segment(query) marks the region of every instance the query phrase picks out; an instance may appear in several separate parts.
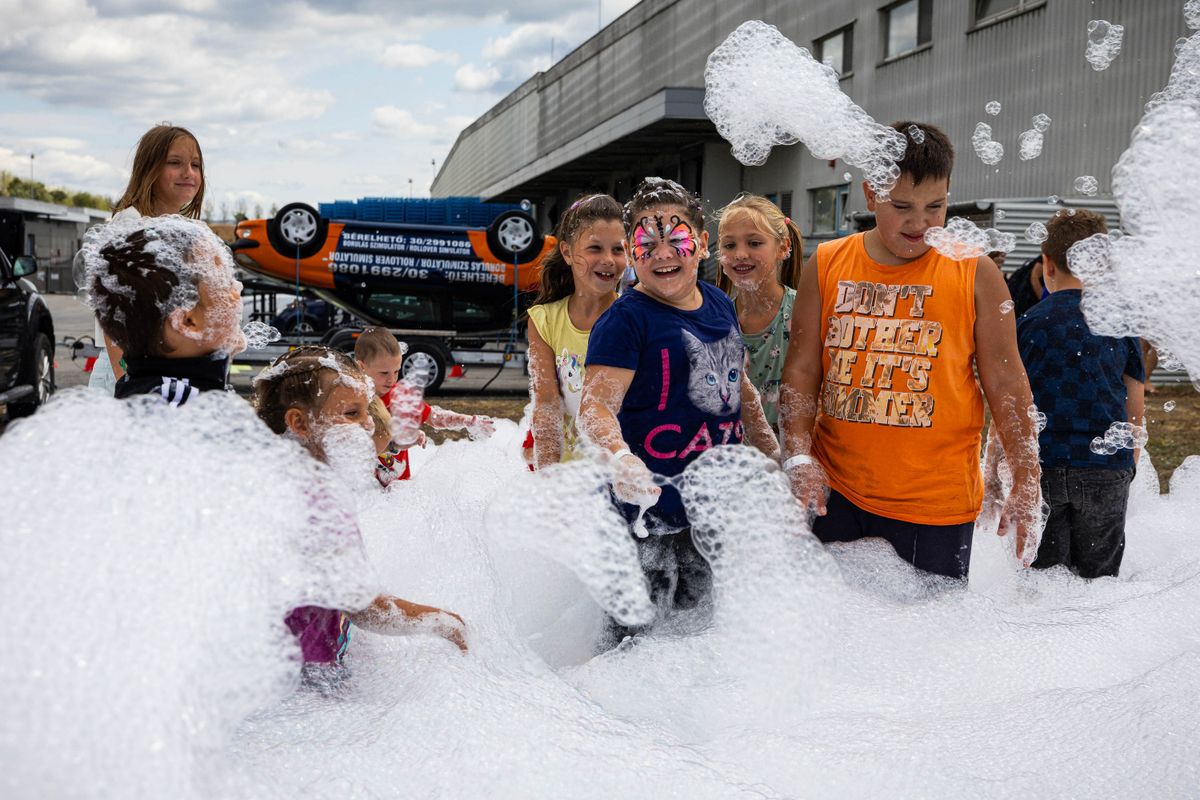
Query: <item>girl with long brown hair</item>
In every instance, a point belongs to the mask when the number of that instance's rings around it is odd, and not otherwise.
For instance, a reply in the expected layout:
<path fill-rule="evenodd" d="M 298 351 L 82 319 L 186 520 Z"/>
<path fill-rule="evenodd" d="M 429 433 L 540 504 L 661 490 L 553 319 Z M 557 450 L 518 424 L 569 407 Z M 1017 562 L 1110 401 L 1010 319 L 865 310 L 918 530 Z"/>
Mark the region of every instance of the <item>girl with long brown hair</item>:
<path fill-rule="evenodd" d="M 205 186 L 203 158 L 198 142 L 193 134 L 185 128 L 163 124 L 152 128 L 141 137 L 136 150 L 130 178 L 125 191 L 115 207 L 114 218 L 129 216 L 160 216 L 174 214 L 199 220 L 203 202 Z M 121 364 L 123 353 L 96 325 L 96 344 L 103 344 L 89 380 L 89 387 L 102 389 L 112 395 L 116 382 L 125 374 Z"/>
<path fill-rule="evenodd" d="M 582 196 L 561 216 L 555 231 L 559 244 L 543 259 L 540 292 L 529 310 L 528 351 L 532 403 L 531 442 L 526 438 L 526 450 L 533 445 L 533 462 L 538 469 L 573 457 L 576 443 L 575 417 L 578 413 L 589 334 L 594 323 L 616 299 L 616 290 L 626 266 L 621 204 L 605 193 Z"/>

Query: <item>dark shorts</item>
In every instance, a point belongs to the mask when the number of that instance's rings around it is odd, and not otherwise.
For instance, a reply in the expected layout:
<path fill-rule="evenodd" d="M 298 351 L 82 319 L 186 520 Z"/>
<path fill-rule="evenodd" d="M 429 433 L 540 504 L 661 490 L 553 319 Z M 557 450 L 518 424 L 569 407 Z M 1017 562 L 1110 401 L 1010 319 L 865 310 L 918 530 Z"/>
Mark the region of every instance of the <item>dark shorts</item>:
<path fill-rule="evenodd" d="M 920 570 L 951 578 L 964 579 L 968 576 L 974 526 L 974 522 L 940 526 L 911 523 L 884 517 L 859 508 L 838 492 L 831 491 L 825 516 L 815 517 L 811 529 L 821 542 L 852 542 L 863 538 L 876 537 L 888 541 L 900 557 Z"/>
<path fill-rule="evenodd" d="M 712 574 L 710 566 L 694 545 L 689 528 L 675 533 L 638 538 L 631 533 L 637 543 L 640 564 L 647 583 L 650 598 L 656 609 L 655 620 L 648 625 L 637 627 L 622 625 L 610 616 L 598 647 L 602 652 L 620 643 L 625 637 L 634 635 L 652 627 L 674 611 L 694 608 L 710 596 L 712 589 Z"/>
<path fill-rule="evenodd" d="M 1129 489 L 1134 473 L 1133 468 L 1118 470 L 1050 466 L 1043 469 L 1042 478 L 1043 500 L 1050 506 L 1050 512 L 1033 567 L 1042 569 L 1060 565 L 1065 566 L 1085 578 L 1118 575 L 1125 542 L 1125 523 Z"/>

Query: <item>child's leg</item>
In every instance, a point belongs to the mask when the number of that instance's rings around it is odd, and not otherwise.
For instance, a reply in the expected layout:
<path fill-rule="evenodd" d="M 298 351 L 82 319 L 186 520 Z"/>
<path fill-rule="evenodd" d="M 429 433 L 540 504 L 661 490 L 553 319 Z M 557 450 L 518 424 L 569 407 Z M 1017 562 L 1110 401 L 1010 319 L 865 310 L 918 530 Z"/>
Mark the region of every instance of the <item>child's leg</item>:
<path fill-rule="evenodd" d="M 1036 557 L 1031 566 L 1036 569 L 1045 569 L 1059 565 L 1072 567 L 1071 547 L 1073 519 L 1074 513 L 1068 488 L 1068 469 L 1064 467 L 1045 467 L 1043 471 L 1041 481 L 1043 499 L 1049 506 L 1049 514 Z"/>
<path fill-rule="evenodd" d="M 672 541 L 677 572 L 677 578 L 673 601 L 673 607 L 683 609 L 692 608 L 711 595 L 712 585 L 712 576 L 711 567 L 695 546 L 690 528 L 668 536 Z"/>
<path fill-rule="evenodd" d="M 870 534 L 886 539 L 901 558 L 920 570 L 933 574 L 956 579 L 965 579 L 968 575 L 973 538 L 974 522 L 942 526 L 911 523 L 872 515 Z"/>
<path fill-rule="evenodd" d="M 1125 524 L 1129 487 L 1133 474 L 1133 469 L 1118 470 L 1083 469 L 1072 471 L 1071 487 L 1078 495 L 1071 500 L 1073 505 L 1071 547 L 1071 560 L 1080 577 L 1091 578 L 1118 575 L 1125 542 Z"/>

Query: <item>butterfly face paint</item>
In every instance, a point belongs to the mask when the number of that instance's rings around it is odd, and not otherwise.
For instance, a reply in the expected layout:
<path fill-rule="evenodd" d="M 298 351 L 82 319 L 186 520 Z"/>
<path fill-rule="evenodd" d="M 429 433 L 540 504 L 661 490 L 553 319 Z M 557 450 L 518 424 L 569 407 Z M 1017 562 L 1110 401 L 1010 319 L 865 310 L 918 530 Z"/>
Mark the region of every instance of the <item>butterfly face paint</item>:
<path fill-rule="evenodd" d="M 696 253 L 697 245 L 693 229 L 689 223 L 677 215 L 669 216 L 669 223 L 664 223 L 664 217 L 660 215 L 641 217 L 633 233 L 632 239 L 634 260 L 643 262 L 649 260 L 658 246 L 664 243 L 671 247 L 680 258 L 689 258 Z"/>

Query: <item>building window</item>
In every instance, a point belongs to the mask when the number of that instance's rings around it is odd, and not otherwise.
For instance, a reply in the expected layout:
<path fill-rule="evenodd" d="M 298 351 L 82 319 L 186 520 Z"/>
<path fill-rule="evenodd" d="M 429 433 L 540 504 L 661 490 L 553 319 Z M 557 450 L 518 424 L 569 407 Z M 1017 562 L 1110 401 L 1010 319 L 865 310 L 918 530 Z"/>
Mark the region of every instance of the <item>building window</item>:
<path fill-rule="evenodd" d="M 1019 14 L 1045 4 L 1045 0 L 974 0 L 974 22 L 976 26 L 986 24 Z"/>
<path fill-rule="evenodd" d="M 852 26 L 848 26 L 814 42 L 817 60 L 831 67 L 841 76 L 848 74 L 853 70 L 853 31 Z"/>
<path fill-rule="evenodd" d="M 849 184 L 840 185 L 810 190 L 810 203 L 812 211 L 812 221 L 811 230 L 813 234 L 830 234 L 843 235 L 847 232 L 846 221 L 846 213 L 849 197 Z"/>
<path fill-rule="evenodd" d="M 904 0 L 882 9 L 882 30 L 884 46 L 884 60 L 889 60 L 909 53 L 931 42 L 932 0 Z"/>

